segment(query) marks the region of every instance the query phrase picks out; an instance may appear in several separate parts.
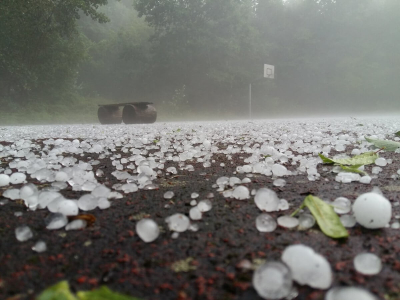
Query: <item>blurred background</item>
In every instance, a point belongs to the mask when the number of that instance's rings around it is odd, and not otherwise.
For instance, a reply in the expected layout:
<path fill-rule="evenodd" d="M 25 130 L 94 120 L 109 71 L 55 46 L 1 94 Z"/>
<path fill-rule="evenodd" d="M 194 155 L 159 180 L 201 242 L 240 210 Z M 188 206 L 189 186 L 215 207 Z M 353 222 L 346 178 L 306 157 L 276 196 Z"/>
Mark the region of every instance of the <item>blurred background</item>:
<path fill-rule="evenodd" d="M 34 0 L 1 0 L 0 5 L 0 124 L 86 123 L 97 122 L 97 105 L 122 102 L 146 101 L 153 102 L 157 108 L 159 121 L 180 120 L 235 119 L 248 118 L 248 95 L 250 82 L 252 86 L 253 117 L 260 118 L 293 117 L 298 116 L 355 115 L 400 113 L 400 0 L 199 0 Z M 263 78 L 263 64 L 275 65 L 275 79 Z"/>

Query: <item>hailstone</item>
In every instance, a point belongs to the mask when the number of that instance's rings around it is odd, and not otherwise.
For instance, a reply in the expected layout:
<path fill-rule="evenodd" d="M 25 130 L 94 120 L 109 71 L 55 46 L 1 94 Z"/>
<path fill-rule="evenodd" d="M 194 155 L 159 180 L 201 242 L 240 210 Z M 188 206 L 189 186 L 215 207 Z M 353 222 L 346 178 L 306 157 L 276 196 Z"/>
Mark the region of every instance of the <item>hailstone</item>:
<path fill-rule="evenodd" d="M 391 219 L 392 213 L 392 207 L 390 202 L 383 196 L 372 192 L 361 194 L 356 200 L 353 205 L 353 211 L 357 222 L 361 225 L 366 228 L 372 229 L 383 228 L 388 224 Z"/>

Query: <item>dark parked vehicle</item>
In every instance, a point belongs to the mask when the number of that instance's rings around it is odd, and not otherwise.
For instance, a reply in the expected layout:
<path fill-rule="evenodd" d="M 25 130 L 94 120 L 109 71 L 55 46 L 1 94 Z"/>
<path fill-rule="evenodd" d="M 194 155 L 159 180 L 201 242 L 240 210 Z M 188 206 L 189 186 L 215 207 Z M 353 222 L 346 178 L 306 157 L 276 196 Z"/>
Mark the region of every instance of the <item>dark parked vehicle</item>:
<path fill-rule="evenodd" d="M 119 103 L 115 104 L 99 105 L 98 112 L 98 118 L 101 124 L 120 124 L 122 121 L 126 124 L 132 124 L 155 123 L 157 116 L 157 111 L 152 102 L 131 102 L 129 103 Z M 123 106 L 122 111 L 119 107 Z"/>

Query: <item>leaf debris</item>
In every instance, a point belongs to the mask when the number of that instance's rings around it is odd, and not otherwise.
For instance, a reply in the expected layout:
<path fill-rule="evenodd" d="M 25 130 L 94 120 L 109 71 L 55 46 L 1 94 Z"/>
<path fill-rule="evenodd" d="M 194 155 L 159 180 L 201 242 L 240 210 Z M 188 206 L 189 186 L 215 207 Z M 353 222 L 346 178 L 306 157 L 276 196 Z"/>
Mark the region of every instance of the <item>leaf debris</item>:
<path fill-rule="evenodd" d="M 333 238 L 344 238 L 349 236 L 348 232 L 342 224 L 339 217 L 335 212 L 332 206 L 326 203 L 319 198 L 312 195 L 308 195 L 304 200 L 300 208 L 295 211 L 291 216 L 295 216 L 299 211 L 305 207 L 307 207 L 310 211 L 316 220 L 322 232 L 326 235 Z"/>

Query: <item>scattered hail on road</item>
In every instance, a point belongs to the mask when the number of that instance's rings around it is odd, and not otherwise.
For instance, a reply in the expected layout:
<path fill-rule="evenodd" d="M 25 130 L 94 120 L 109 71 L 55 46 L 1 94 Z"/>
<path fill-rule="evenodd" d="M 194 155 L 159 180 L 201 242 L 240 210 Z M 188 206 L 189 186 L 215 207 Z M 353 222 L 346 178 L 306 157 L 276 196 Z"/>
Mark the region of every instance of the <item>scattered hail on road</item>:
<path fill-rule="evenodd" d="M 74 230 L 83 229 L 88 225 L 85 220 L 68 218 L 90 210 L 112 208 L 113 202 L 123 199 L 124 195 L 142 190 L 154 190 L 160 187 L 160 177 L 179 175 L 182 170 L 193 171 L 197 168 L 204 172 L 213 165 L 224 168 L 227 163 L 221 163 L 217 157 L 222 155 L 230 162 L 234 171 L 218 178 L 209 185 L 214 191 L 206 195 L 199 195 L 197 190 L 192 190 L 187 211 L 172 211 L 165 224 L 171 232 L 171 238 L 177 238 L 186 231 L 197 232 L 203 224 L 196 222 L 207 217 L 207 212 L 213 208 L 214 194 L 255 204 L 261 213 L 251 221 L 258 231 L 272 234 L 279 226 L 307 231 L 314 226 L 317 217 L 304 208 L 295 217 L 284 213 L 293 207 L 289 199 L 280 199 L 273 187 L 284 189 L 288 177 L 304 174 L 309 182 L 327 181 L 320 172 L 336 172 L 335 182 L 351 184 L 357 182 L 371 186 L 371 192 L 362 194 L 353 202 L 342 195 L 331 202 L 322 198 L 332 209 L 318 216 L 317 223 L 324 222 L 329 226 L 329 219 L 333 213 L 345 228 L 352 228 L 357 223 L 366 228 L 399 228 L 399 224 L 392 215 L 392 205 L 398 206 L 398 202 L 390 202 L 378 188 L 373 189 L 374 181 L 385 167 L 399 162 L 378 156 L 386 151 L 385 147 L 375 148 L 365 137 L 380 141 L 390 139 L 393 152 L 399 153 L 399 147 L 395 147 L 400 139 L 393 134 L 400 129 L 400 121 L 391 118 L 359 119 L 345 119 L 205 122 L 182 123 L 159 123 L 151 125 L 123 126 L 100 126 L 86 125 L 1 127 L 0 156 L 2 163 L 0 169 L 1 205 L 7 205 L 8 201 L 22 199 L 29 214 L 41 209 L 49 211 L 44 223 L 48 230 Z M 266 299 L 294 298 L 297 294 L 292 281 L 318 289 L 330 289 L 325 295 L 325 300 L 362 299 L 377 299 L 372 293 L 359 287 L 332 287 L 333 272 L 328 260 L 305 245 L 288 245 L 282 254 L 281 261 L 267 261 L 254 271 L 253 285 L 259 295 Z M 353 259 L 356 272 L 373 275 L 379 273 L 382 268 L 380 258 L 373 253 L 360 253 Z M 146 243 L 151 243 L 162 235 L 159 228 L 163 226 L 144 216 L 136 221 L 136 233 Z M 51 247 L 34 235 L 28 226 L 22 224 L 14 230 L 17 241 L 32 244 L 32 251 L 42 252 Z M 97 179 L 104 176 L 104 171 L 98 167 L 102 159 L 111 159 L 113 168 L 112 175 L 120 182 L 111 186 L 100 184 Z M 252 178 L 256 176 L 272 177 L 274 184 L 257 189 L 252 188 Z M 82 193 L 78 199 L 65 199 L 59 191 L 69 189 Z M 170 208 L 175 195 L 172 190 L 164 193 L 165 209 Z M 240 163 L 233 162 L 232 155 L 242 154 Z M 398 180 L 400 170 L 392 174 L 392 180 Z M 274 217 L 273 212 L 283 212 L 279 218 Z M 172 167 L 165 168 L 165 162 L 174 163 Z M 39 183 L 50 183 L 43 189 Z"/>

